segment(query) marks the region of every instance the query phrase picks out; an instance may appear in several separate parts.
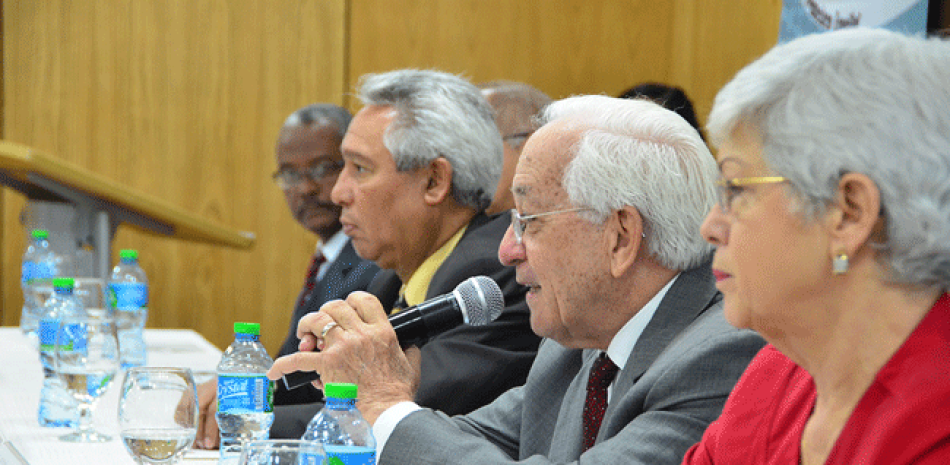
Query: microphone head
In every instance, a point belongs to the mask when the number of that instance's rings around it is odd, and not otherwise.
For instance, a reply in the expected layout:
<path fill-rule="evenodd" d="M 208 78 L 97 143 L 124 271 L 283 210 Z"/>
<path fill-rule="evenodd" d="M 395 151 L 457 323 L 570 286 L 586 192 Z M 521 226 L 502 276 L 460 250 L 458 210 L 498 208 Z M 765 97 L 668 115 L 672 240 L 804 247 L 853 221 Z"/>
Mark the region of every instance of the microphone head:
<path fill-rule="evenodd" d="M 453 292 L 463 311 L 465 323 L 476 326 L 485 325 L 496 319 L 501 313 L 504 306 L 504 297 L 497 283 L 487 276 L 476 276 L 466 280 L 457 286 Z"/>

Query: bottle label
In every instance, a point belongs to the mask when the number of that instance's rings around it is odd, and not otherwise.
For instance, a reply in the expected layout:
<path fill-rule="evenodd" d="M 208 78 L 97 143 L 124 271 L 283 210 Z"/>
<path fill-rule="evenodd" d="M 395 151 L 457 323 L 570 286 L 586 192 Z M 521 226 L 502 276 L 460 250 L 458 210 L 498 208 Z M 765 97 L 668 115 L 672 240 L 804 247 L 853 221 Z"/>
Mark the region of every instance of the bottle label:
<path fill-rule="evenodd" d="M 59 318 L 42 318 L 38 325 L 38 331 L 40 351 L 47 352 L 51 352 L 56 350 L 57 336 L 62 344 L 58 350 L 62 352 L 85 351 L 87 346 L 87 341 L 85 327 L 79 324 L 71 324 L 61 328 Z"/>
<path fill-rule="evenodd" d="M 326 465 L 327 462 L 325 461 L 323 456 L 318 454 L 302 452 L 300 456 L 297 463 L 301 465 Z"/>
<path fill-rule="evenodd" d="M 136 309 L 146 307 L 148 302 L 148 291 L 146 283 L 109 283 L 110 295 L 110 303 L 113 308 L 134 308 Z"/>
<path fill-rule="evenodd" d="M 55 267 L 48 263 L 38 262 L 40 263 L 24 263 L 22 269 L 22 280 L 28 284 L 34 284 L 40 282 L 50 282 L 56 273 Z"/>
<path fill-rule="evenodd" d="M 33 278 L 34 274 L 35 264 L 32 262 L 24 262 L 21 267 L 21 284 L 27 284 Z"/>
<path fill-rule="evenodd" d="M 273 411 L 273 394 L 274 384 L 265 376 L 249 375 L 245 376 L 235 375 L 218 375 L 217 394 L 218 413 L 268 413 Z"/>
<path fill-rule="evenodd" d="M 328 465 L 375 465 L 376 461 L 375 456 L 376 454 L 375 449 L 367 447 L 325 445 L 324 448 L 327 455 L 327 461 Z"/>

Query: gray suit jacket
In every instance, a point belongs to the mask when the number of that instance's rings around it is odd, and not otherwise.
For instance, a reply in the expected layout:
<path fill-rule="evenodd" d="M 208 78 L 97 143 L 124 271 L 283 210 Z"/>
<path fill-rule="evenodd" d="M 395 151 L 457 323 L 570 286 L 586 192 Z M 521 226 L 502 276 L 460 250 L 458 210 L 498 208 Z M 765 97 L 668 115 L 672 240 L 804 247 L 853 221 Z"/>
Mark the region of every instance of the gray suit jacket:
<path fill-rule="evenodd" d="M 680 463 L 687 448 L 699 440 L 707 425 L 718 416 L 727 397 L 738 378 L 764 341 L 754 332 L 732 328 L 723 318 L 721 296 L 716 290 L 709 266 L 704 266 L 682 273 L 664 298 L 615 381 L 596 445 L 582 455 L 585 463 L 662 465 Z M 380 456 L 379 464 L 508 463 L 518 461 L 531 464 L 576 462 L 581 458 L 582 436 L 582 414 L 588 374 L 598 351 L 568 349 L 549 339 L 543 342 L 524 386 L 513 388 L 488 405 L 467 415 L 452 418 L 431 410 L 416 411 L 398 424 Z"/>

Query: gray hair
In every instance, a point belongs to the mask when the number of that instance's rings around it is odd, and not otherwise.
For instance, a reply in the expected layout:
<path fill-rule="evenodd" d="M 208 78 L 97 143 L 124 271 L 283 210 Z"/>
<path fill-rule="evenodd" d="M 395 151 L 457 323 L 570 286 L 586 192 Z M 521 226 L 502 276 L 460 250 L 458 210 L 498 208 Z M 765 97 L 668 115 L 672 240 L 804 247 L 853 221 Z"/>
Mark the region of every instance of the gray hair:
<path fill-rule="evenodd" d="M 348 110 L 336 105 L 326 103 L 310 104 L 295 111 L 284 121 L 283 127 L 299 127 L 314 124 L 321 126 L 332 126 L 337 129 L 340 137 L 342 139 L 348 127 L 352 117 Z"/>
<path fill-rule="evenodd" d="M 747 124 L 760 133 L 763 143 L 763 158 L 772 171 L 790 180 L 790 193 L 797 197 L 803 217 L 814 221 L 836 197 L 841 175 L 850 172 L 862 173 L 872 179 L 880 191 L 886 237 L 878 259 L 891 270 L 893 282 L 950 289 L 950 81 L 950 44 L 939 40 L 908 37 L 884 30 L 850 29 L 804 37 L 775 48 L 737 74 L 717 95 L 707 126 L 716 145 L 741 124 Z"/>
<path fill-rule="evenodd" d="M 596 212 L 587 216 L 591 221 L 602 223 L 610 213 L 626 206 L 635 207 L 643 218 L 649 253 L 664 266 L 673 269 L 685 270 L 699 265 L 708 258 L 713 247 L 702 238 L 699 230 L 706 214 L 715 204 L 717 197 L 715 182 L 718 176 L 718 168 L 713 157 L 695 129 L 677 114 L 647 100 L 620 99 L 603 96 L 579 96 L 557 101 L 547 107 L 541 117 L 542 124 L 570 117 L 584 131 L 573 147 L 574 157 L 565 169 L 562 184 L 573 205 L 592 208 Z"/>
<path fill-rule="evenodd" d="M 379 74 L 364 75 L 360 81 L 358 96 L 365 105 L 391 106 L 397 111 L 397 115 L 384 134 L 383 143 L 392 154 L 398 170 L 407 171 L 423 167 L 440 157 L 447 159 L 453 168 L 452 191 L 453 198 L 462 205 L 482 211 L 490 204 L 501 174 L 503 159 L 503 144 L 493 117 L 492 109 L 476 87 L 461 77 L 439 71 L 406 69 Z"/>

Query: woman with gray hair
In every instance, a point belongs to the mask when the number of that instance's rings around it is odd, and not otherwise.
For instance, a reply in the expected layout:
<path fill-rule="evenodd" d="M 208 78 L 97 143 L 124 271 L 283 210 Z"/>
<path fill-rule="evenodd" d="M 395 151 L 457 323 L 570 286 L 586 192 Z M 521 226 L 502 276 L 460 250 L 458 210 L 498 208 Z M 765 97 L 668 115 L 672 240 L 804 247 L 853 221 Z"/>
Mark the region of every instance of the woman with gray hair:
<path fill-rule="evenodd" d="M 909 37 L 882 30 L 856 29 L 808 36 L 777 47 L 740 72 L 716 97 L 707 128 L 719 150 L 721 197 L 704 222 L 701 234 L 717 248 L 713 265 L 729 323 L 758 331 L 769 343 L 749 366 L 727 402 L 722 415 L 687 454 L 684 464 L 950 464 L 950 255 L 950 43 Z"/>

